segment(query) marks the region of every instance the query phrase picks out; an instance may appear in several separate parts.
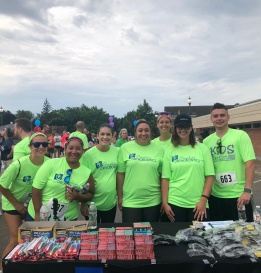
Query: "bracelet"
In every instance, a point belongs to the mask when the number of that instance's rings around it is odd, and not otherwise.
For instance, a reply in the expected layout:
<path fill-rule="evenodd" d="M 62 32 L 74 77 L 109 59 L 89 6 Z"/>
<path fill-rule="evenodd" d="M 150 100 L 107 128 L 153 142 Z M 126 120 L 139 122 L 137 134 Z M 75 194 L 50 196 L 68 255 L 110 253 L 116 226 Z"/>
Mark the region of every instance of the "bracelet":
<path fill-rule="evenodd" d="M 209 197 L 203 194 L 201 196 L 207 199 L 209 199 Z"/>

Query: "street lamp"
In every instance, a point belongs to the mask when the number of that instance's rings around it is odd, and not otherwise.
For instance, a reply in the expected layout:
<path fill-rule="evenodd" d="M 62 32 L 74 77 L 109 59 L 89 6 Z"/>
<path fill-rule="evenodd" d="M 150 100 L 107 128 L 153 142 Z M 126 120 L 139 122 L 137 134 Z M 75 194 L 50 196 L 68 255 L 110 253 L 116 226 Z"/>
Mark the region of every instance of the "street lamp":
<path fill-rule="evenodd" d="M 193 100 L 189 97 L 187 101 L 189 106 L 189 117 L 191 112 L 190 109 L 191 105 L 192 101 Z"/>
<path fill-rule="evenodd" d="M 3 124 L 3 117 L 2 117 L 4 110 L 1 105 L 0 109 L 1 119 L 1 127 Z"/>

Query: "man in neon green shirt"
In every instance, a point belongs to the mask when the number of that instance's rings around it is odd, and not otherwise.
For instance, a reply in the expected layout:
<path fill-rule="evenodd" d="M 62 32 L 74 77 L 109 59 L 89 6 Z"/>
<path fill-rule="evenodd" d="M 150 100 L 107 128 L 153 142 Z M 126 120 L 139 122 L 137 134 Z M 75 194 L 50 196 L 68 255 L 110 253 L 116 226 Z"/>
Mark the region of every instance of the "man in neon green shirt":
<path fill-rule="evenodd" d="M 211 220 L 238 220 L 238 215 L 237 208 L 245 205 L 246 209 L 247 221 L 253 221 L 253 210 L 251 202 L 252 196 L 252 188 L 254 177 L 254 173 L 255 167 L 254 163 L 255 157 L 254 150 L 250 138 L 244 131 L 232 129 L 228 128 L 229 115 L 225 104 L 215 103 L 211 111 L 211 120 L 216 130 L 216 132 L 206 138 L 204 142 L 210 149 L 213 160 L 215 171 L 215 180 L 212 189 L 212 194 L 209 200 L 210 214 Z"/>
<path fill-rule="evenodd" d="M 28 155 L 32 152 L 31 151 L 29 147 L 29 138 L 31 135 L 31 122 L 27 119 L 25 118 L 15 119 L 14 130 L 14 136 L 19 139 L 21 139 L 21 141 L 14 146 L 13 156 L 13 160 L 16 160 L 26 155 Z"/>
<path fill-rule="evenodd" d="M 73 137 L 77 137 L 81 139 L 83 142 L 84 146 L 83 149 L 84 147 L 84 152 L 87 151 L 88 147 L 88 144 L 87 137 L 83 132 L 83 131 L 85 127 L 85 125 L 83 121 L 78 121 L 76 124 L 76 131 L 71 133 L 69 137 L 69 139 Z"/>

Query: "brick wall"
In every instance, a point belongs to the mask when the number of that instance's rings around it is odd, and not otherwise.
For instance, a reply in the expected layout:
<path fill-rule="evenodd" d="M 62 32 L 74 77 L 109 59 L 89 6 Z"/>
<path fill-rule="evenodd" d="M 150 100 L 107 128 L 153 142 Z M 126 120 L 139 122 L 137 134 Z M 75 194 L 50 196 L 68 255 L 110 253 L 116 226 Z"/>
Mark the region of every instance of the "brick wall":
<path fill-rule="evenodd" d="M 256 156 L 261 157 L 261 128 L 257 128 L 259 129 L 244 129 L 244 131 L 246 131 L 249 135 L 253 144 L 253 145 L 255 152 Z"/>

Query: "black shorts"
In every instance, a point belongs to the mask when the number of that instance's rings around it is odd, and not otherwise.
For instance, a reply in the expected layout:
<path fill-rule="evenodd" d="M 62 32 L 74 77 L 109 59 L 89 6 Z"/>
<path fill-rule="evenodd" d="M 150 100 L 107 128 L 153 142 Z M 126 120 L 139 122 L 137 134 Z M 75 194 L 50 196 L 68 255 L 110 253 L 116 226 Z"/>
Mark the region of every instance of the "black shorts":
<path fill-rule="evenodd" d="M 2 210 L 4 214 L 5 213 L 12 215 L 17 215 L 22 216 L 21 213 L 17 212 L 19 211 L 13 210 L 7 210 L 9 211 Z"/>
<path fill-rule="evenodd" d="M 50 153 L 54 153 L 54 148 L 48 148 L 48 152 Z"/>

